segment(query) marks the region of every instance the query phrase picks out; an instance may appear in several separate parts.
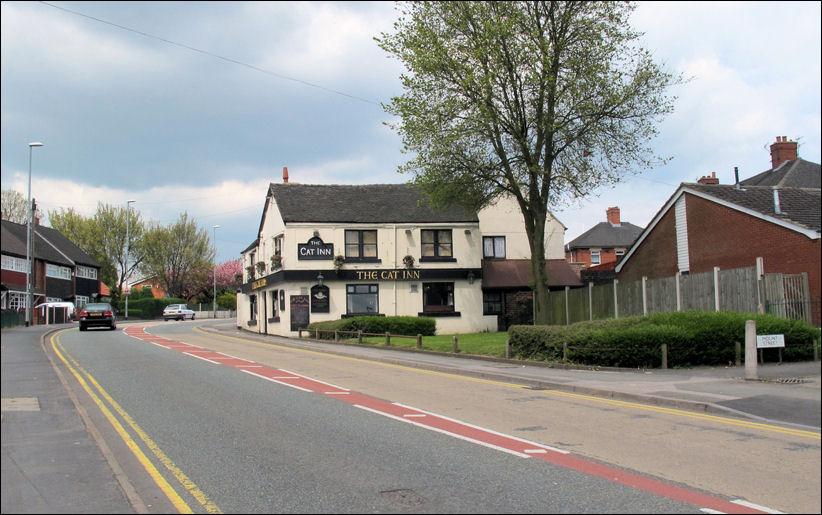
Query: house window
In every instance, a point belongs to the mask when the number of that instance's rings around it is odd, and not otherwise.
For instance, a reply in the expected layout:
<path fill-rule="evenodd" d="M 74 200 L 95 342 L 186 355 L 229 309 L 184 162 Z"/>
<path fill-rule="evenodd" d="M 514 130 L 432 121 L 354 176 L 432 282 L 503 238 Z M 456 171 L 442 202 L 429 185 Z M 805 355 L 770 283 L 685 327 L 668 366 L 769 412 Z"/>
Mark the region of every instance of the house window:
<path fill-rule="evenodd" d="M 76 308 L 79 309 L 88 304 L 89 300 L 90 300 L 88 296 L 84 296 L 78 295 L 75 298 L 75 300 Z"/>
<path fill-rule="evenodd" d="M 2 255 L 2 269 L 26 273 L 26 259 L 6 255 Z"/>
<path fill-rule="evenodd" d="M 502 292 L 483 292 L 483 315 L 494 315 L 502 313 Z"/>
<path fill-rule="evenodd" d="M 423 312 L 454 312 L 454 283 L 423 283 Z"/>
<path fill-rule="evenodd" d="M 76 274 L 78 278 L 85 278 L 95 280 L 97 279 L 97 270 L 93 268 L 78 265 L 76 269 Z"/>
<path fill-rule="evenodd" d="M 46 276 L 56 278 L 70 280 L 71 278 L 71 269 L 67 267 L 60 266 L 51 264 L 47 264 L 46 269 Z"/>
<path fill-rule="evenodd" d="M 273 238 L 274 250 L 274 255 L 282 255 L 282 246 L 283 236 L 281 235 Z"/>
<path fill-rule="evenodd" d="M 505 236 L 483 236 L 483 258 L 496 258 L 505 259 Z"/>
<path fill-rule="evenodd" d="M 19 292 L 8 292 L 8 304 L 7 309 L 14 310 L 24 310 L 26 306 L 26 294 Z"/>
<path fill-rule="evenodd" d="M 377 230 L 345 230 L 345 257 L 350 258 L 364 260 L 375 260 L 377 257 Z"/>
<path fill-rule="evenodd" d="M 591 266 L 598 265 L 601 263 L 600 253 L 600 250 L 591 250 L 590 253 L 591 261 Z"/>
<path fill-rule="evenodd" d="M 422 257 L 445 257 L 449 258 L 453 256 L 452 239 L 452 234 L 451 230 L 421 230 L 421 243 Z"/>
<path fill-rule="evenodd" d="M 377 284 L 353 284 L 347 286 L 346 313 L 350 315 L 360 315 L 367 314 L 374 315 L 379 312 L 378 303 L 378 295 L 379 289 Z"/>

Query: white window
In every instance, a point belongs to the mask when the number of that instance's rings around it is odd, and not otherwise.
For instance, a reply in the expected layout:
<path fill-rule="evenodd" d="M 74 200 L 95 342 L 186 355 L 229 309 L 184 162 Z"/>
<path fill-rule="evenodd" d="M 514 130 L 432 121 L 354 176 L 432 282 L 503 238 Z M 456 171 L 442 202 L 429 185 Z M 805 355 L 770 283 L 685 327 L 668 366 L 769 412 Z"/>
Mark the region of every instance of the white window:
<path fill-rule="evenodd" d="M 26 294 L 19 292 L 8 292 L 8 304 L 7 308 L 11 310 L 21 310 L 25 309 L 26 305 Z"/>
<path fill-rule="evenodd" d="M 599 265 L 601 262 L 600 254 L 600 250 L 592 250 L 590 251 L 591 259 L 591 264 L 592 266 Z"/>
<path fill-rule="evenodd" d="M 483 236 L 483 257 L 488 258 L 498 258 L 502 259 L 505 258 L 505 236 Z"/>
<path fill-rule="evenodd" d="M 67 267 L 60 266 L 51 264 L 47 264 L 46 269 L 46 275 L 49 277 L 71 280 L 71 269 Z"/>
<path fill-rule="evenodd" d="M 6 255 L 2 255 L 2 269 L 25 273 L 27 268 L 26 267 L 26 259 Z"/>
<path fill-rule="evenodd" d="M 88 267 L 77 265 L 76 271 L 77 277 L 85 278 L 95 280 L 97 279 L 97 269 Z"/>
<path fill-rule="evenodd" d="M 89 301 L 91 299 L 87 296 L 76 295 L 75 299 L 75 303 L 78 310 L 79 309 L 86 305 Z"/>

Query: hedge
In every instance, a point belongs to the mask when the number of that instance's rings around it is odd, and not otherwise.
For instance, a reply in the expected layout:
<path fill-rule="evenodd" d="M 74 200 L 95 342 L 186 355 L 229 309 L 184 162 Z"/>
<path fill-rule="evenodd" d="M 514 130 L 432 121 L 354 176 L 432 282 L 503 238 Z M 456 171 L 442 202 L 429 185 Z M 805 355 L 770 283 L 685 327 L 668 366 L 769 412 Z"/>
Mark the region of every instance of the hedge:
<path fill-rule="evenodd" d="M 334 339 L 333 330 L 355 332 L 360 330 L 364 333 L 383 334 L 387 332 L 391 334 L 413 336 L 420 334 L 424 336 L 431 336 L 435 334 L 436 328 L 436 319 L 428 317 L 391 316 L 359 316 L 335 320 L 309 323 L 307 330 L 323 330 L 315 335 L 319 339 Z"/>
<path fill-rule="evenodd" d="M 164 309 L 167 305 L 174 304 L 186 304 L 186 300 L 178 298 L 155 298 L 151 297 L 139 299 L 129 301 L 129 317 L 142 318 L 148 319 L 161 317 Z M 121 300 L 118 304 L 118 316 L 125 316 L 125 300 Z"/>
<path fill-rule="evenodd" d="M 775 316 L 736 312 L 684 311 L 578 323 L 567 326 L 510 326 L 509 333 L 512 354 L 518 358 L 559 362 L 564 358 L 571 363 L 591 365 L 639 368 L 655 368 L 661 366 L 662 344 L 667 344 L 668 350 L 667 358 L 669 367 L 709 366 L 726 365 L 735 361 L 738 344 L 744 349 L 746 320 L 755 320 L 758 334 L 784 334 L 786 347 L 781 350 L 782 361 L 799 361 L 813 359 L 813 342 L 820 340 L 820 330 L 800 320 L 783 319 Z M 776 361 L 779 357 L 779 349 L 763 349 L 763 356 L 766 361 Z"/>

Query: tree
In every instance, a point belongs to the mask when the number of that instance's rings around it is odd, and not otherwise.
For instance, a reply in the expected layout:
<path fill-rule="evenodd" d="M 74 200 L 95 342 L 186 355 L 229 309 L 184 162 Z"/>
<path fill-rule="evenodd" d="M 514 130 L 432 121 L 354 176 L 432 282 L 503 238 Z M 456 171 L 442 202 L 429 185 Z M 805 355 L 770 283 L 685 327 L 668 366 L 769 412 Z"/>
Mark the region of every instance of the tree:
<path fill-rule="evenodd" d="M 145 234 L 142 241 L 144 253 L 141 269 L 146 276 L 157 277 L 168 296 L 191 299 L 201 292 L 202 286 L 210 276 L 215 253 L 206 230 L 197 226 L 195 220 L 188 220 L 188 213 L 182 213 L 177 222 L 165 227 L 155 223 Z"/>
<path fill-rule="evenodd" d="M 0 201 L 2 213 L 2 219 L 11 221 L 20 224 L 26 224 L 28 214 L 26 197 L 17 191 L 12 189 L 3 189 L 1 194 Z M 35 205 L 34 217 L 40 217 L 41 214 Z"/>
<path fill-rule="evenodd" d="M 635 6 L 619 2 L 496 2 L 405 2 L 393 33 L 375 38 L 381 48 L 404 63 L 409 73 L 401 76 L 404 93 L 382 107 L 399 120 L 389 125 L 402 136 L 405 152 L 416 156 L 398 169 L 414 175 L 414 180 L 438 207 L 453 201 L 477 210 L 503 195 L 513 195 L 521 209 L 530 246 L 536 323 L 544 322 L 549 300 L 544 241 L 545 224 L 551 208 L 589 195 L 598 187 L 617 183 L 627 174 L 664 162 L 646 145 L 657 133 L 656 125 L 673 110 L 673 99 L 664 92 L 682 79 L 662 70 L 637 43 L 640 34 L 629 29 L 628 18 Z"/>
<path fill-rule="evenodd" d="M 136 269 L 141 265 L 144 253 L 143 238 L 145 227 L 139 212 L 122 206 L 114 206 L 98 202 L 97 211 L 91 219 L 78 213 L 72 208 L 49 211 L 49 222 L 52 227 L 60 232 L 98 261 L 101 265 L 101 280 L 110 286 L 115 303 L 122 290 L 127 277 L 131 277 Z"/>

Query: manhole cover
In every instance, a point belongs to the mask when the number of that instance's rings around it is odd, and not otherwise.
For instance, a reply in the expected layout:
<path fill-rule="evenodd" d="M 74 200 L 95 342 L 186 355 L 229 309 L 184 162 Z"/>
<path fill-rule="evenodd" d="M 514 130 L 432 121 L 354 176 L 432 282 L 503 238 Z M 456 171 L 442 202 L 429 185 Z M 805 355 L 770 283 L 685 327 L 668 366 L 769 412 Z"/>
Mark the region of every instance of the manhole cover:
<path fill-rule="evenodd" d="M 395 489 L 391 490 L 381 491 L 380 494 L 387 500 L 406 507 L 415 507 L 424 503 L 427 500 L 411 489 Z"/>

